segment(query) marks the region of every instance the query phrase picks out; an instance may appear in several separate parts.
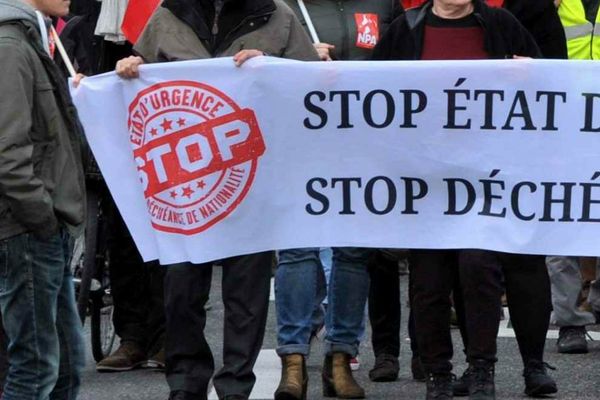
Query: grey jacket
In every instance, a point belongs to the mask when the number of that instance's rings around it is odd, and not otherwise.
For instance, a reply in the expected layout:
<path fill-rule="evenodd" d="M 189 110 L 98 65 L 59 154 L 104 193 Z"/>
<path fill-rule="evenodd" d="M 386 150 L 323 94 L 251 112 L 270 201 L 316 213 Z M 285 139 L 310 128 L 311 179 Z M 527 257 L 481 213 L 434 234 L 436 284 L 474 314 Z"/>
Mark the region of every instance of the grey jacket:
<path fill-rule="evenodd" d="M 0 70 L 3 74 L 0 83 L 0 240 L 26 232 L 30 232 L 44 236 L 56 232 L 59 226 L 64 226 L 73 234 L 79 234 L 84 220 L 85 200 L 84 180 L 80 154 L 80 141 L 82 130 L 62 75 L 52 60 L 43 49 L 36 17 L 32 8 L 18 0 L 0 0 Z"/>
<path fill-rule="evenodd" d="M 134 48 L 134 50 L 148 62 L 160 62 L 232 56 L 243 49 L 257 49 L 273 56 L 308 61 L 317 61 L 319 58 L 308 36 L 290 8 L 281 0 L 274 0 L 274 11 L 270 11 L 262 15 L 248 16 L 244 19 L 245 26 L 240 26 L 246 33 L 238 36 L 224 48 L 218 49 L 217 54 L 212 54 L 205 41 L 198 36 L 194 29 L 181 19 L 175 16 L 172 11 L 164 7 L 159 7 L 152 17 Z"/>

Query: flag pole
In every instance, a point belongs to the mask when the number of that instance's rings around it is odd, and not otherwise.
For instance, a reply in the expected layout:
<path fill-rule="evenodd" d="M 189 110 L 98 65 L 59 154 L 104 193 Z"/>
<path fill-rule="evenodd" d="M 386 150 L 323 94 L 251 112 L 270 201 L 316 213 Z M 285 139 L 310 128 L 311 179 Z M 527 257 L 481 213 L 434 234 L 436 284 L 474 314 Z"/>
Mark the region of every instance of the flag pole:
<path fill-rule="evenodd" d="M 74 78 L 77 74 L 73 65 L 69 58 L 63 45 L 53 25 L 50 28 L 51 35 L 52 35 L 57 48 L 66 67 L 71 77 Z"/>
<path fill-rule="evenodd" d="M 320 43 L 320 40 L 313 23 L 309 13 L 303 0 L 297 0 L 298 4 L 299 7 L 307 25 L 309 32 L 314 44 L 316 44 Z"/>

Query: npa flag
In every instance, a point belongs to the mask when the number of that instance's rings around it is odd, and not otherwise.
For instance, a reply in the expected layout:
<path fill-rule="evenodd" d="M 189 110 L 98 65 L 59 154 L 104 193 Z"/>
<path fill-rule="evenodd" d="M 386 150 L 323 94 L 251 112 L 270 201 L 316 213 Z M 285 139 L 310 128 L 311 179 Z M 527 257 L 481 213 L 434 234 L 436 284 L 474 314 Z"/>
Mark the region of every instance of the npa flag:
<path fill-rule="evenodd" d="M 143 31 L 153 12 L 157 9 L 161 2 L 161 0 L 130 0 L 124 18 L 122 25 L 122 30 L 128 41 L 135 44 Z"/>

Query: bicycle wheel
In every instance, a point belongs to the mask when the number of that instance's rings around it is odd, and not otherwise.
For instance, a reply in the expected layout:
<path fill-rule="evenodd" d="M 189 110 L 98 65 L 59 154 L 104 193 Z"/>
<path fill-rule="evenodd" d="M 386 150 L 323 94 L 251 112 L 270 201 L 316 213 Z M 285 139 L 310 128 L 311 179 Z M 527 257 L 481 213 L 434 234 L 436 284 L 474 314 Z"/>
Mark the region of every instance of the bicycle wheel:
<path fill-rule="evenodd" d="M 92 353 L 96 363 L 110 355 L 115 341 L 115 332 L 112 319 L 113 317 L 114 307 L 111 300 L 106 299 L 111 295 L 106 293 L 104 296 L 94 296 L 91 306 L 91 335 Z"/>
<path fill-rule="evenodd" d="M 99 207 L 97 227 L 95 271 L 92 281 L 92 287 L 90 292 L 91 302 L 91 332 L 92 352 L 95 360 L 100 361 L 110 354 L 114 343 L 115 335 L 115 331 L 112 318 L 114 310 L 110 286 L 109 266 L 110 264 L 110 254 L 108 242 L 109 230 L 108 224 L 107 203 L 102 201 Z"/>
<path fill-rule="evenodd" d="M 84 252 L 81 271 L 77 301 L 77 308 L 82 323 L 84 325 L 90 303 L 90 292 L 92 280 L 96 273 L 97 251 L 99 199 L 100 199 L 98 189 L 96 185 L 89 185 L 86 195 L 87 197 L 87 214 L 85 231 Z"/>

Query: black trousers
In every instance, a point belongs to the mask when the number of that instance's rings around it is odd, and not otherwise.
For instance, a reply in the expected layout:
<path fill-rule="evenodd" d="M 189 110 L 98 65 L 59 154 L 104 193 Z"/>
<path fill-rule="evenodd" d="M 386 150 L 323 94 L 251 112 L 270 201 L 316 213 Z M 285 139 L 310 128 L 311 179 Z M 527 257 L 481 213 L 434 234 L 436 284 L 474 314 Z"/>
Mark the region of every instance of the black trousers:
<path fill-rule="evenodd" d="M 461 261 L 461 281 L 463 285 L 465 316 L 464 324 L 466 329 L 466 334 L 463 338 L 467 351 L 467 359 L 471 360 L 479 358 L 495 360 L 496 348 L 496 339 L 501 306 L 501 297 L 505 288 L 511 320 L 524 365 L 531 360 L 542 361 L 552 306 L 550 282 L 544 256 L 523 255 L 477 250 L 463 250 Z M 476 340 L 470 340 L 476 336 L 483 335 Z M 478 272 L 483 270 L 488 270 L 487 274 Z"/>
<path fill-rule="evenodd" d="M 424 370 L 428 373 L 445 373 L 452 370 L 453 347 L 450 332 L 450 311 L 452 303 L 450 298 L 453 292 L 457 292 L 455 298 L 466 290 L 472 292 L 477 290 L 478 296 L 476 302 L 480 304 L 490 318 L 481 322 L 476 314 L 470 315 L 466 299 L 464 309 L 467 328 L 472 327 L 467 353 L 471 352 L 474 357 L 496 361 L 496 338 L 500 321 L 500 308 L 490 306 L 503 294 L 493 285 L 486 285 L 487 282 L 501 282 L 501 275 L 498 269 L 483 265 L 469 271 L 468 278 L 463 280 L 463 274 L 460 267 L 464 264 L 463 258 L 468 254 L 461 250 L 411 250 L 411 263 L 412 301 L 418 350 Z M 458 307 L 460 313 L 460 299 Z"/>
<path fill-rule="evenodd" d="M 108 242 L 111 258 L 110 268 L 111 288 L 114 304 L 113 322 L 117 334 L 123 342 L 128 341 L 136 342 L 151 356 L 164 346 L 165 323 L 163 290 L 165 269 L 155 262 L 151 263 L 144 263 L 123 220 L 114 203 L 109 208 L 108 214 L 110 230 L 110 236 Z"/>
<path fill-rule="evenodd" d="M 223 259 L 222 294 L 225 311 L 224 315 L 223 358 L 224 366 L 214 377 L 213 382 L 219 398 L 235 394 L 249 396 L 256 379 L 252 371 L 262 345 L 268 312 L 270 285 L 272 252 Z M 212 277 L 212 263 L 197 265 L 187 263 L 168 266 L 165 281 L 165 308 L 167 317 L 166 352 L 166 375 L 171 391 L 181 390 L 196 394 L 201 399 L 206 399 L 206 393 L 215 368 L 213 356 L 204 334 L 206 323 L 206 312 L 204 308 L 209 296 Z"/>
<path fill-rule="evenodd" d="M 533 359 L 542 360 L 551 307 L 549 280 L 543 257 L 476 250 L 416 250 L 412 252 L 413 298 L 418 349 L 424 369 L 429 373 L 450 372 L 453 353 L 449 324 L 451 300 L 450 295 L 454 289 L 456 306 L 468 360 L 485 359 L 492 362 L 496 362 L 496 341 L 500 319 L 501 297 L 504 291 L 503 280 L 512 305 L 511 318 L 517 335 L 517 339 L 524 362 Z M 457 295 L 462 295 L 464 299 L 460 301 Z"/>
<path fill-rule="evenodd" d="M 370 287 L 368 307 L 370 321 L 372 329 L 372 343 L 375 356 L 386 354 L 399 358 L 400 352 L 400 334 L 401 312 L 400 294 L 399 271 L 397 258 L 391 257 L 378 250 L 371 259 L 368 267 L 370 278 Z"/>

